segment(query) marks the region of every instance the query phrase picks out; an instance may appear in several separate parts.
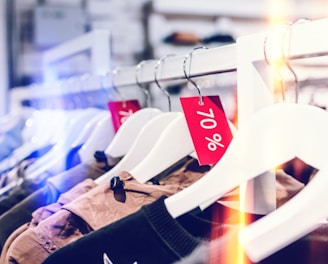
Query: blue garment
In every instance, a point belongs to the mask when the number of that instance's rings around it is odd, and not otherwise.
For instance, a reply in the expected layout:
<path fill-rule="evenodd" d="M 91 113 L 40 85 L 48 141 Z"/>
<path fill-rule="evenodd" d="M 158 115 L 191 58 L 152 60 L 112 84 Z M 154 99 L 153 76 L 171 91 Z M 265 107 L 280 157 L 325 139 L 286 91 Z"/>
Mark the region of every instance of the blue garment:
<path fill-rule="evenodd" d="M 72 148 L 68 153 L 66 157 L 66 167 L 65 165 L 66 170 L 72 168 L 81 163 L 81 160 L 79 156 L 78 152 L 81 148 L 84 145 L 82 144 Z"/>
<path fill-rule="evenodd" d="M 11 128 L 2 135 L 0 142 L 0 160 L 2 160 L 7 157 L 17 148 L 22 145 L 23 141 L 22 136 L 22 131 L 24 124 L 23 120 L 21 119 Z"/>
<path fill-rule="evenodd" d="M 99 152 L 96 152 L 94 158 L 96 159 L 87 164 L 82 163 L 66 171 L 52 177 L 44 177 L 44 181 L 38 181 L 41 177 L 39 179 L 25 180 L 21 185 L 16 187 L 6 199 L 0 200 L 0 253 L 6 240 L 14 230 L 23 224 L 28 222 L 31 220 L 33 211 L 40 207 L 56 202 L 60 194 L 66 192 L 77 184 L 88 178 L 95 179 L 115 166 L 119 162 L 120 158 L 116 158 L 106 157 L 106 159 L 99 159 Z M 23 201 L 21 197 L 25 197 Z"/>
<path fill-rule="evenodd" d="M 12 171 L 16 171 L 15 174 L 17 175 L 17 179 L 21 177 L 19 174 L 23 169 L 24 171 L 26 167 L 30 164 L 34 162 L 37 158 L 41 157 L 47 153 L 53 146 L 54 145 L 48 145 L 35 150 L 25 157 L 20 161 L 13 167 L 9 167 L 5 170 L 0 172 L 0 188 L 1 188 L 7 185 L 9 180 L 8 178 L 8 174 Z M 0 193 L 0 197 L 5 194 L 6 193 Z"/>

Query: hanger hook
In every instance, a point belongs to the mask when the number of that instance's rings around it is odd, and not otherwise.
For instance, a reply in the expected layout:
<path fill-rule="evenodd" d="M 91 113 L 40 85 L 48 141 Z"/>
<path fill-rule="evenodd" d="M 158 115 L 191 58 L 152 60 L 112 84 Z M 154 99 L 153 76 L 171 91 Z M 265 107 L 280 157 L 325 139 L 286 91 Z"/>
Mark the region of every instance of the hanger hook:
<path fill-rule="evenodd" d="M 203 97 L 201 93 L 201 90 L 198 84 L 190 78 L 190 74 L 192 62 L 192 55 L 195 50 L 202 49 L 206 49 L 208 48 L 204 46 L 200 46 L 192 49 L 192 50 L 188 52 L 184 58 L 183 65 L 183 70 L 185 78 L 191 83 L 192 83 L 197 90 L 199 95 L 199 104 L 202 105 L 203 105 Z M 187 75 L 186 67 L 187 61 L 189 58 L 190 56 L 189 70 Z"/>
<path fill-rule="evenodd" d="M 86 81 L 90 80 L 91 76 L 89 73 L 85 73 L 81 75 L 79 79 L 80 82 L 81 92 L 85 96 L 86 100 L 86 107 L 90 107 L 93 106 L 93 102 L 92 97 L 88 92 Z"/>
<path fill-rule="evenodd" d="M 100 91 L 104 92 L 108 100 L 112 100 L 109 90 L 112 87 L 107 83 L 110 74 L 111 74 L 110 72 L 106 72 L 102 74 L 94 74 L 93 76 L 99 81 L 100 87 Z M 118 94 L 120 93 L 118 92 L 117 92 Z"/>
<path fill-rule="evenodd" d="M 281 91 L 282 99 L 283 101 L 287 100 L 285 98 L 285 86 L 284 84 L 282 75 L 280 71 L 273 66 L 274 71 L 275 69 L 276 74 L 278 74 L 280 82 Z M 263 47 L 263 51 L 264 57 L 266 64 L 270 67 L 272 67 L 272 64 L 268 56 L 267 51 L 268 36 L 266 36 L 264 40 Z"/>
<path fill-rule="evenodd" d="M 76 76 L 70 76 L 66 81 L 67 88 L 69 96 L 70 97 L 71 97 L 72 106 L 74 109 L 81 108 L 82 108 L 81 106 L 80 87 L 78 87 L 78 77 Z"/>
<path fill-rule="evenodd" d="M 142 86 L 139 80 L 139 74 L 143 66 L 147 63 L 152 62 L 152 60 L 143 60 L 136 66 L 135 77 L 136 83 L 143 92 L 145 94 L 146 98 L 146 106 L 149 107 L 151 106 L 150 98 L 150 94 L 148 89 Z"/>
<path fill-rule="evenodd" d="M 163 56 L 156 62 L 154 69 L 154 80 L 159 89 L 165 94 L 168 100 L 169 110 L 170 112 L 171 110 L 171 99 L 170 95 L 167 91 L 166 89 L 162 88 L 158 80 L 158 76 L 157 78 L 158 73 L 158 69 L 161 64 L 164 63 L 164 62 L 166 58 L 175 56 L 175 54 L 168 54 Z"/>
<path fill-rule="evenodd" d="M 112 72 L 112 77 L 111 75 L 112 79 L 111 78 L 112 82 L 112 87 L 113 89 L 120 98 L 123 103 L 123 107 L 126 107 L 126 99 L 124 95 L 120 92 L 115 83 L 115 78 L 120 71 L 120 68 L 116 67 Z"/>
<path fill-rule="evenodd" d="M 288 24 L 288 27 L 287 34 L 284 35 L 282 46 L 282 52 L 283 60 L 288 69 L 292 74 L 294 79 L 295 97 L 295 103 L 298 103 L 299 93 L 299 80 L 297 75 L 295 71 L 291 65 L 287 55 L 286 55 L 284 46 L 285 47 L 288 46 L 288 50 L 289 52 L 290 48 L 291 41 L 290 41 L 292 33 L 292 27 L 296 24 L 297 24 L 310 21 L 310 19 L 304 18 L 300 18 Z M 286 36 L 288 33 L 288 43 L 286 43 Z"/>

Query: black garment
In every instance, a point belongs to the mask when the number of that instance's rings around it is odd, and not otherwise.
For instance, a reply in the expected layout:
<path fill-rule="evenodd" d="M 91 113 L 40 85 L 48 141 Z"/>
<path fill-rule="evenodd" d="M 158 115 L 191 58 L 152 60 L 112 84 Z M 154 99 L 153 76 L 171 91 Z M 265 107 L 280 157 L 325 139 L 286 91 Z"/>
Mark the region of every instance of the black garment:
<path fill-rule="evenodd" d="M 8 183 L 8 175 L 11 171 L 16 169 L 16 172 L 15 172 L 17 179 L 23 177 L 23 173 L 27 166 L 28 166 L 34 162 L 35 162 L 37 158 L 41 157 L 47 153 L 54 146 L 52 145 L 47 145 L 35 150 L 25 157 L 14 166 L 13 167 L 9 167 L 1 172 L 0 175 L 0 188 L 5 187 Z M 13 189 L 8 189 L 8 191 L 3 193 L 0 197 L 4 197 L 9 194 L 12 190 Z M 10 163 L 9 160 L 8 163 Z"/>
<path fill-rule="evenodd" d="M 109 225 L 103 228 L 88 234 L 76 241 L 58 250 L 48 257 L 43 263 L 46 264 L 84 263 L 103 264 L 104 252 L 109 260 L 114 264 L 131 264 L 135 262 L 139 264 L 164 264 L 173 263 L 188 255 L 201 243 L 223 234 L 229 225 L 221 224 L 225 215 L 222 211 L 223 206 L 217 204 L 204 212 L 194 211 L 184 215 L 176 219 L 172 218 L 166 209 L 164 202 L 164 196 L 150 204 L 142 207 L 139 211 Z M 217 218 L 213 215 L 221 215 Z"/>
<path fill-rule="evenodd" d="M 88 178 L 95 179 L 113 167 L 120 159 L 108 158 L 105 162 L 102 158 L 99 162 L 96 156 L 96 161 L 89 165 L 85 164 L 80 164 L 65 172 L 61 173 L 46 180 L 42 187 L 37 189 L 28 196 L 5 213 L 0 216 L 0 253 L 6 240 L 12 232 L 20 226 L 28 222 L 32 219 L 32 213 L 40 207 L 48 205 L 57 201 L 58 198 L 61 194 L 66 192 L 77 184 Z M 26 184 L 27 181 L 22 183 Z"/>
<path fill-rule="evenodd" d="M 44 172 L 43 174 L 38 176 L 37 179 L 26 180 L 24 179 L 22 183 L 16 186 L 12 189 L 6 194 L 0 197 L 0 217 L 4 213 L 10 209 L 15 205 L 40 188 L 43 187 L 49 177 L 54 176 L 49 172 Z M 68 153 L 66 157 L 66 166 L 65 171 L 71 168 L 79 163 L 78 151 L 82 145 L 71 149 Z M 34 151 L 23 160 L 33 159 L 41 157 L 47 153 L 54 145 L 49 145 Z M 20 175 L 19 178 L 24 178 L 25 175 Z"/>
<path fill-rule="evenodd" d="M 23 160 L 24 161 L 32 159 L 35 159 L 41 157 L 46 154 L 49 150 L 51 150 L 54 145 L 49 144 L 49 145 L 44 146 L 39 149 L 37 149 L 32 152 L 28 155 L 26 156 L 20 161 L 16 165 L 16 166 L 20 164 Z M 15 166 L 14 167 L 10 167 L 6 169 L 1 171 L 0 174 L 6 173 L 7 172 L 14 168 Z"/>
<path fill-rule="evenodd" d="M 24 179 L 22 183 L 16 186 L 10 190 L 7 194 L 0 197 L 0 216 L 1 216 L 10 209 L 35 191 L 44 186 L 45 183 L 47 178 L 51 176 L 48 172 L 44 172 L 42 176 L 39 179 L 35 180 L 28 180 Z"/>
<path fill-rule="evenodd" d="M 323 224 L 322 226 L 308 235 L 294 242 L 259 262 L 257 264 L 283 264 L 287 263 L 308 264 L 328 264 L 328 224 Z M 205 264 L 212 263 L 219 264 L 236 263 L 237 255 L 238 235 L 238 227 L 230 230 L 230 232 L 219 238 L 210 242 L 203 243 L 194 250 L 192 254 L 173 264 Z M 227 245 L 231 244 L 234 248 L 231 250 L 237 254 L 227 256 Z M 248 259 L 246 253 L 243 253 L 245 261 L 244 263 L 251 264 L 255 264 L 255 263 Z M 240 250 L 238 254 L 242 254 Z"/>

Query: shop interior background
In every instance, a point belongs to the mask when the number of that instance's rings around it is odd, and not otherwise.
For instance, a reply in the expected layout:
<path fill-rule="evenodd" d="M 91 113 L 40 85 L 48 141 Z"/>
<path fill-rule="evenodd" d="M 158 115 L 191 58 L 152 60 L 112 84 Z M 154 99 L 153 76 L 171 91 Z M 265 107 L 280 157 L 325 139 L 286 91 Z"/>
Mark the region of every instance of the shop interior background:
<path fill-rule="evenodd" d="M 1 96 L 1 114 L 6 113 L 9 108 L 7 101 L 9 91 L 17 87 L 24 87 L 36 83 L 42 82 L 43 72 L 41 60 L 44 51 L 73 38 L 95 29 L 104 29 L 109 31 L 111 35 L 111 60 L 113 67 L 136 65 L 140 61 L 150 59 L 158 59 L 167 54 L 186 54 L 194 47 L 202 45 L 209 47 L 220 46 L 235 40 L 240 36 L 260 32 L 268 29 L 273 23 L 293 21 L 300 18 L 315 19 L 326 17 L 328 13 L 328 1 L 320 0 L 311 1 L 307 0 L 275 1 L 271 0 L 238 0 L 230 1 L 208 0 L 199 1 L 195 0 L 156 0 L 152 1 L 146 0 L 8 0 L 1 3 L 0 45 L 1 65 L 2 70 L 0 78 Z M 211 94 L 220 87 L 222 96 L 226 96 L 226 109 L 228 113 L 232 111 L 229 107 L 232 98 L 236 77 L 235 73 L 206 78 L 202 84 L 207 93 Z M 90 66 L 88 54 L 79 54 L 65 63 L 59 64 L 57 70 L 63 78 L 90 72 Z M 159 90 L 152 87 L 153 103 L 160 108 L 166 108 L 166 102 Z M 173 98 L 189 92 L 182 89 L 186 85 L 173 84 L 167 87 Z M 140 91 L 136 89 L 121 89 L 129 97 L 141 97 Z M 187 41 L 177 41 L 172 37 L 176 33 L 182 33 L 187 35 Z M 179 108 L 179 100 L 173 100 L 173 110 Z M 230 36 L 229 41 L 221 36 Z"/>

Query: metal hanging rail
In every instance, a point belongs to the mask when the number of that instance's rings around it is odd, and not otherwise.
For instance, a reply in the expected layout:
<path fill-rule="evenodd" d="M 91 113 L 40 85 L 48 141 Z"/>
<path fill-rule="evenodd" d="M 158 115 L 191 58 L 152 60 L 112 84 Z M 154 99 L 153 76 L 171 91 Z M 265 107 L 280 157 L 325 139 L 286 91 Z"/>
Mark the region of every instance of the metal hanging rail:
<path fill-rule="evenodd" d="M 190 68 L 190 77 L 197 77 L 214 74 L 236 71 L 237 67 L 236 48 L 235 43 L 223 46 L 204 50 L 195 51 L 192 55 L 192 60 Z M 162 62 L 158 69 L 158 81 L 170 81 L 174 80 L 185 79 L 183 68 L 183 62 L 186 55 L 177 55 L 168 57 Z M 115 86 L 121 86 L 136 85 L 136 66 L 131 67 L 123 67 L 118 70 L 114 77 Z M 144 63 L 138 74 L 138 79 L 140 83 L 150 83 L 154 82 L 154 71 L 157 60 L 151 60 Z"/>
<path fill-rule="evenodd" d="M 264 37 L 270 32 L 256 34 L 240 37 L 236 44 L 230 44 L 214 48 L 200 50 L 192 54 L 192 64 L 190 68 L 190 77 L 198 77 L 208 75 L 234 71 L 241 70 L 237 66 L 237 47 L 241 46 L 238 42 L 245 39 L 249 39 L 248 44 L 242 44 L 241 52 L 239 52 L 239 56 L 245 58 L 244 60 L 248 58 L 253 62 L 257 60 L 263 60 L 263 45 Z M 293 25 L 292 32 L 290 38 L 290 47 L 288 53 L 290 59 L 313 57 L 321 56 L 328 53 L 328 38 L 324 39 L 324 29 L 328 27 L 328 19 L 322 19 L 305 23 Z M 170 81 L 174 80 L 185 79 L 182 66 L 185 54 L 167 57 L 160 66 L 158 70 L 158 81 Z M 127 86 L 136 84 L 136 66 L 122 67 L 115 73 L 114 80 L 116 86 Z M 157 60 L 145 61 L 137 77 L 140 83 L 150 83 L 154 82 L 154 71 Z M 253 79 L 250 75 L 246 73 L 247 79 Z"/>

